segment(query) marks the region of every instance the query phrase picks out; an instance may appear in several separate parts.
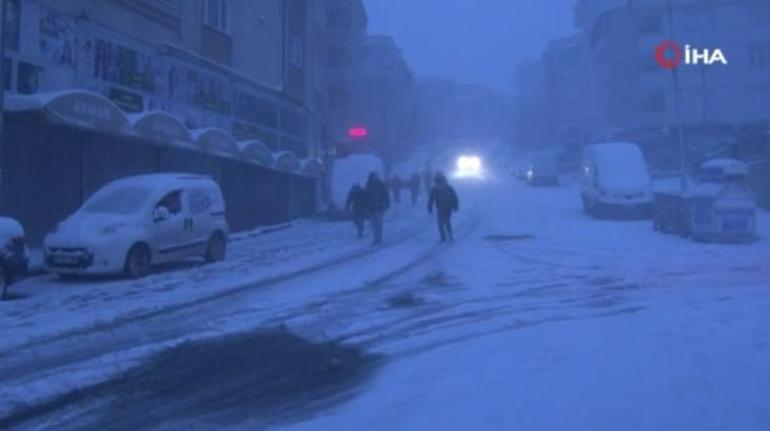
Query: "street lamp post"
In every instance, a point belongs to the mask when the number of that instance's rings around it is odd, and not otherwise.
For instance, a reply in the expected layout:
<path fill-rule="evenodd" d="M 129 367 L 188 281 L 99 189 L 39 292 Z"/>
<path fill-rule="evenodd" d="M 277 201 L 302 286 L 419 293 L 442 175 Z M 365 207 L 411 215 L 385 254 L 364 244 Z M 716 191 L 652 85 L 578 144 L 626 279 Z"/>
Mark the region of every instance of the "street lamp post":
<path fill-rule="evenodd" d="M 687 184 L 686 154 L 682 121 L 681 106 L 681 91 L 679 75 L 676 67 L 671 68 L 674 100 L 675 120 L 676 124 L 679 153 L 680 187 L 684 192 Z M 673 17 L 673 8 L 671 0 L 667 0 L 667 12 L 669 32 L 670 39 L 673 40 L 674 34 L 673 28 L 674 24 Z"/>

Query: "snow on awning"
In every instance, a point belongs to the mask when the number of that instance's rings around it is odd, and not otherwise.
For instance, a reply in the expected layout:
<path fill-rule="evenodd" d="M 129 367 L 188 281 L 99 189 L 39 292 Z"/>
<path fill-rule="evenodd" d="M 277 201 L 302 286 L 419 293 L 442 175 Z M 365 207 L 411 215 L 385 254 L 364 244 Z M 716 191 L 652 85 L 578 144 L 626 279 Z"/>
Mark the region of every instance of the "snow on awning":
<path fill-rule="evenodd" d="M 134 134 L 143 138 L 166 143 L 192 143 L 192 137 L 190 131 L 180 119 L 164 111 L 149 111 L 137 114 L 132 114 L 128 116 L 130 124 L 131 130 Z"/>
<path fill-rule="evenodd" d="M 323 171 L 323 165 L 321 161 L 317 159 L 311 159 L 305 159 L 301 161 L 302 168 L 302 172 L 308 175 L 315 176 L 317 177 L 322 175 Z"/>
<path fill-rule="evenodd" d="M 283 171 L 289 172 L 293 172 L 299 170 L 301 166 L 298 158 L 293 152 L 289 151 L 282 151 L 274 154 L 274 164 L 277 169 Z"/>
<path fill-rule="evenodd" d="M 236 156 L 240 154 L 240 150 L 233 137 L 226 130 L 219 128 L 205 128 L 203 129 L 196 129 L 191 132 L 194 143 L 201 149 L 209 153 L 227 156 Z"/>
<path fill-rule="evenodd" d="M 262 142 L 257 140 L 249 140 L 247 141 L 243 141 L 238 143 L 242 156 L 248 160 L 252 161 L 264 166 L 272 166 L 274 161 L 272 152 L 268 146 Z"/>
<path fill-rule="evenodd" d="M 51 93 L 41 93 L 33 95 L 6 95 L 5 110 L 18 112 L 31 111 L 41 111 L 49 121 L 80 126 L 113 133 L 119 133 L 125 131 L 129 124 L 128 119 L 121 109 L 107 98 L 97 93 L 85 90 L 75 89 Z"/>

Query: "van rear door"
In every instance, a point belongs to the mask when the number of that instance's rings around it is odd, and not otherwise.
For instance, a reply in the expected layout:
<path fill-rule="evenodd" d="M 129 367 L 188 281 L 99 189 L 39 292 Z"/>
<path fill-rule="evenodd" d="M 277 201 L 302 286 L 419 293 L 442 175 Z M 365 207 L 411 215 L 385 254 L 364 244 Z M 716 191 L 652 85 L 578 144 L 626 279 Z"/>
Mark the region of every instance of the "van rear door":
<path fill-rule="evenodd" d="M 188 205 L 192 222 L 191 231 L 196 250 L 201 254 L 205 253 L 208 242 L 215 229 L 216 229 L 214 220 L 218 215 L 214 214 L 217 210 L 217 204 L 218 194 L 213 192 L 211 187 L 203 185 L 196 185 L 189 188 L 187 195 L 188 197 Z"/>

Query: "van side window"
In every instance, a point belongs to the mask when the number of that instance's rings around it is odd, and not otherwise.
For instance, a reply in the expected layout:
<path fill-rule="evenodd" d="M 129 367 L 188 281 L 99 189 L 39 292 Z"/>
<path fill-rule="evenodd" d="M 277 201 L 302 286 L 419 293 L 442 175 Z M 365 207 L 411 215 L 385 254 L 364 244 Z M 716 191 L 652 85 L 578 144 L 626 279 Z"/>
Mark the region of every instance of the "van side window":
<path fill-rule="evenodd" d="M 182 209 L 182 203 L 181 198 L 182 190 L 178 190 L 170 193 L 164 196 L 158 203 L 155 207 L 164 207 L 168 209 L 171 215 L 175 215 L 180 213 Z"/>
<path fill-rule="evenodd" d="M 212 199 L 210 194 L 207 190 L 200 188 L 196 188 L 189 191 L 188 195 L 188 205 L 192 214 L 199 214 L 207 211 L 211 208 L 213 204 Z"/>

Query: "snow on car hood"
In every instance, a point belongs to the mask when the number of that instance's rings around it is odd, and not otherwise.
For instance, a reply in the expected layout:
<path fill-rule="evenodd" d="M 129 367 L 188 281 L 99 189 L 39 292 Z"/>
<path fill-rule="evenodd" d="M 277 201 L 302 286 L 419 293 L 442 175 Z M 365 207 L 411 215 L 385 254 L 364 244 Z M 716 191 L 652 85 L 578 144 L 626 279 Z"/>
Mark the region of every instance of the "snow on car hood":
<path fill-rule="evenodd" d="M 59 224 L 55 230 L 46 238 L 46 245 L 72 246 L 85 245 L 93 241 L 101 239 L 106 236 L 105 229 L 112 226 L 121 226 L 130 224 L 136 221 L 134 217 L 117 216 L 113 214 L 91 213 L 76 213 L 68 219 Z"/>
<path fill-rule="evenodd" d="M 16 220 L 6 217 L 0 217 L 0 246 L 6 244 L 10 238 L 20 236 L 24 236 L 24 232 L 22 227 Z"/>

